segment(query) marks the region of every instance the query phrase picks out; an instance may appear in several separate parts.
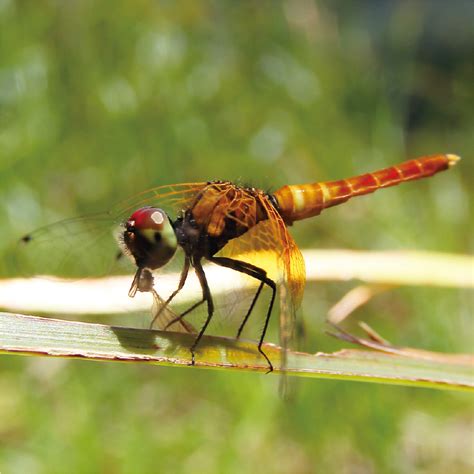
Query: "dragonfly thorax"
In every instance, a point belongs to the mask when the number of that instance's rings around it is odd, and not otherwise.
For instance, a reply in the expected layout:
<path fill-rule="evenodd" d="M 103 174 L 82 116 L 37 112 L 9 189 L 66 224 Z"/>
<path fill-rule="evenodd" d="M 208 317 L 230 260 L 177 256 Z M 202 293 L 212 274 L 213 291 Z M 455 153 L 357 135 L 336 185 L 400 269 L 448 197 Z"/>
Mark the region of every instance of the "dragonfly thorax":
<path fill-rule="evenodd" d="M 186 255 L 193 258 L 208 258 L 215 254 L 219 249 L 215 238 L 211 237 L 206 231 L 205 227 L 199 225 L 194 218 L 191 211 L 187 211 L 176 219 L 173 224 L 178 243 L 178 244 L 184 251 Z"/>
<path fill-rule="evenodd" d="M 144 207 L 134 212 L 124 224 L 124 230 L 122 236 L 122 250 L 134 259 L 137 267 L 154 270 L 163 266 L 170 261 L 176 251 L 178 243 L 174 229 L 168 217 L 164 211 L 158 208 L 148 207 Z"/>

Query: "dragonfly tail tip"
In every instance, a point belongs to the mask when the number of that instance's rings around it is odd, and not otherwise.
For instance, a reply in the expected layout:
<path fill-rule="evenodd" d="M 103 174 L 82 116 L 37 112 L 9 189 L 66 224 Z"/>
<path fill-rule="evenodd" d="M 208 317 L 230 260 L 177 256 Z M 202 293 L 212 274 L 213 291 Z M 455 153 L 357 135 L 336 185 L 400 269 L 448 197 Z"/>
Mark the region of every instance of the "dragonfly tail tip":
<path fill-rule="evenodd" d="M 450 168 L 451 167 L 453 166 L 461 159 L 460 156 L 452 154 L 447 154 L 446 156 L 448 160 L 448 164 Z"/>

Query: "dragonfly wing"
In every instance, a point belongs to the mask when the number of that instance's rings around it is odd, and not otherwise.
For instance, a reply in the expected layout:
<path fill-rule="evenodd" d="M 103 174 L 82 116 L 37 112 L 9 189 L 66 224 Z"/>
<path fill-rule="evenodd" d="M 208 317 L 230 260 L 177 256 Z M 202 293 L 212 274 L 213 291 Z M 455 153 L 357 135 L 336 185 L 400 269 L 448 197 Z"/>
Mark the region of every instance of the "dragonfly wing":
<path fill-rule="evenodd" d="M 123 223 L 134 211 L 141 207 L 150 206 L 163 208 L 173 219 L 181 212 L 193 203 L 206 183 L 187 183 L 184 184 L 161 186 L 140 193 L 114 206 L 109 211 L 61 221 L 38 229 L 22 237 L 17 244 L 12 261 L 12 271 L 23 276 L 44 275 L 79 278 L 116 274 L 132 273 L 135 263 L 121 253 L 118 242 Z"/>
<path fill-rule="evenodd" d="M 121 221 L 125 220 L 137 209 L 148 206 L 161 208 L 167 212 L 173 220 L 180 212 L 193 206 L 201 191 L 205 188 L 208 183 L 202 182 L 200 183 L 185 183 L 170 185 L 159 186 L 142 192 L 120 202 L 113 207 L 111 211 L 115 218 Z"/>
<path fill-rule="evenodd" d="M 126 267 L 129 259 L 121 258 L 121 253 L 117 244 L 116 236 L 119 231 L 119 225 L 113 221 L 108 213 L 99 213 L 93 215 L 65 220 L 40 228 L 26 235 L 17 242 L 13 258 L 14 272 L 23 276 L 46 275 L 56 277 L 65 277 L 82 278 L 90 276 L 100 276 L 104 274 L 119 273 L 115 270 L 123 263 Z M 127 271 L 131 271 L 131 265 Z"/>
<path fill-rule="evenodd" d="M 280 288 L 280 344 L 284 350 L 293 346 L 293 342 L 295 338 L 295 330 L 296 312 L 301 304 L 304 291 L 306 276 L 304 259 L 297 245 L 288 230 L 282 218 L 271 204 L 266 199 L 264 202 L 273 230 L 273 245 L 276 254 L 278 251 L 278 262 L 281 267 L 282 277 Z"/>
<path fill-rule="evenodd" d="M 265 270 L 268 277 L 275 281 L 280 287 L 280 341 L 283 348 L 289 347 L 294 334 L 295 313 L 301 302 L 305 280 L 305 270 L 304 261 L 301 253 L 286 227 L 281 217 L 266 197 L 264 195 L 256 197 L 255 203 L 260 205 L 265 211 L 267 218 L 257 223 L 241 236 L 232 240 L 220 251 L 218 255 L 248 262 Z"/>
<path fill-rule="evenodd" d="M 172 323 L 177 317 L 176 313 L 174 313 L 170 307 L 162 308 L 164 304 L 164 300 L 156 293 L 154 293 L 154 301 L 152 309 L 152 316 L 154 321 L 153 325 L 153 329 L 166 330 L 175 332 L 198 333 L 191 323 L 183 319 Z M 159 311 L 159 315 L 155 320 L 155 316 Z"/>

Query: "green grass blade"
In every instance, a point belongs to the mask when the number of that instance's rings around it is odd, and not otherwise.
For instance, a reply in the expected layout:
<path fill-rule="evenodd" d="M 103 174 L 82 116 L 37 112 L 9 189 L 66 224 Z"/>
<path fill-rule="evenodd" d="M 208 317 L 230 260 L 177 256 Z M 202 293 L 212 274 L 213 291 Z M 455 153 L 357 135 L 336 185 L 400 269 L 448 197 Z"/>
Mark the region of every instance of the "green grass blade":
<path fill-rule="evenodd" d="M 88 359 L 98 361 L 115 361 L 143 363 L 171 366 L 189 366 L 190 360 L 189 348 L 195 337 L 185 334 L 84 323 L 6 313 L 0 313 L 0 353 Z M 333 353 L 319 353 L 314 355 L 294 352 L 288 353 L 286 374 L 322 378 L 352 380 L 459 390 L 474 390 L 474 366 L 471 358 L 441 356 L 438 361 L 368 350 L 346 349 Z M 196 367 L 220 369 L 266 372 L 267 365 L 256 349 L 255 343 L 220 337 L 205 336 L 196 353 Z M 264 350 L 273 362 L 275 369 L 274 373 L 279 373 L 280 349 L 272 344 L 266 344 Z"/>

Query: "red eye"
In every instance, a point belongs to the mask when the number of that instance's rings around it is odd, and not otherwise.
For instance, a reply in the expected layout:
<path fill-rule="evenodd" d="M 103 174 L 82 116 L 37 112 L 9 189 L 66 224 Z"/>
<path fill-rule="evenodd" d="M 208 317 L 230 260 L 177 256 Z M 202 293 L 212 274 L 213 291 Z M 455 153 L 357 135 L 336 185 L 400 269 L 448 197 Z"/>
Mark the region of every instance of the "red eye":
<path fill-rule="evenodd" d="M 164 211 L 158 208 L 149 207 L 145 207 L 139 209 L 132 214 L 127 223 L 137 229 L 142 230 L 147 229 L 151 229 L 159 231 L 163 230 L 163 226 L 167 221 L 167 217 Z"/>

